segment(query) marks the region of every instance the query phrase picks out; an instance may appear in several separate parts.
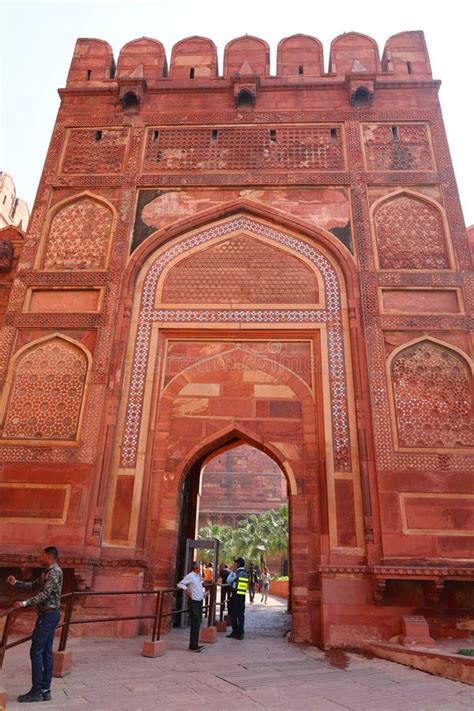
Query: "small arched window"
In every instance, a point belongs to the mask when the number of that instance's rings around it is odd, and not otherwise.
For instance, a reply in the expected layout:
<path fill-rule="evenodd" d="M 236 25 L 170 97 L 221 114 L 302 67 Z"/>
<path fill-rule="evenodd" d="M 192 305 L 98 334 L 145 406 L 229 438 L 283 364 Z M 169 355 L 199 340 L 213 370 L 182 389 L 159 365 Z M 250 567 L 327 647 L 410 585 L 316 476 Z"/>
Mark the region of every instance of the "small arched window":
<path fill-rule="evenodd" d="M 360 106 L 364 106 L 369 104 L 370 99 L 370 95 L 367 89 L 363 87 L 359 87 L 353 96 L 352 105 L 356 107 Z"/>
<path fill-rule="evenodd" d="M 130 91 L 124 95 L 122 100 L 124 108 L 129 109 L 138 108 L 139 104 L 139 100 L 137 96 L 134 92 Z"/>
<path fill-rule="evenodd" d="M 241 90 L 238 95 L 236 104 L 238 108 L 254 108 L 254 98 L 249 90 Z"/>

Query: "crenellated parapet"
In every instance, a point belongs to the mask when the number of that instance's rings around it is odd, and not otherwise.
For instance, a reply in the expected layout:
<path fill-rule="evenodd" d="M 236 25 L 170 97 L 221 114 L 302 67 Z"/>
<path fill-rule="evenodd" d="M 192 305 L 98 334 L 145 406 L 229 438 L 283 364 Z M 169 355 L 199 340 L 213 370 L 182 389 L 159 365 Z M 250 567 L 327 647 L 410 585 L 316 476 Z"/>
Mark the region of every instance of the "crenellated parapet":
<path fill-rule="evenodd" d="M 129 42 L 120 50 L 116 71 L 112 49 L 106 42 L 97 39 L 81 38 L 77 40 L 67 82 L 68 87 L 81 85 L 87 82 L 106 83 L 140 74 L 150 86 L 173 81 L 207 82 L 244 75 L 256 75 L 262 80 L 270 78 L 270 47 L 264 40 L 248 35 L 231 40 L 225 47 L 223 74 L 219 74 L 216 47 L 212 40 L 194 35 L 176 43 L 172 49 L 169 69 L 163 45 L 157 40 L 144 37 Z M 431 80 L 431 69 L 423 31 L 398 33 L 387 40 L 381 61 L 377 44 L 371 37 L 355 32 L 344 33 L 331 42 L 328 71 L 324 70 L 322 43 L 318 39 L 304 34 L 298 34 L 282 39 L 278 44 L 276 61 L 277 71 L 275 77 L 286 82 L 309 82 L 323 79 L 330 82 L 365 73 L 386 79 L 407 80 Z"/>

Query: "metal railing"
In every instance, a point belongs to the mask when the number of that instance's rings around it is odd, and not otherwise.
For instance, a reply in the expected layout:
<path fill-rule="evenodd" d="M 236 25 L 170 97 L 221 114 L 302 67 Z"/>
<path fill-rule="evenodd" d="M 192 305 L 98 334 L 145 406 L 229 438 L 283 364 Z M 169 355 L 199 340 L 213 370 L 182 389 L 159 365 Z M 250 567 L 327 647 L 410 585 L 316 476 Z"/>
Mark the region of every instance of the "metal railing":
<path fill-rule="evenodd" d="M 153 620 L 151 638 L 152 642 L 160 641 L 163 618 L 171 617 L 188 611 L 187 607 L 163 612 L 165 597 L 183 591 L 178 588 L 159 588 L 149 591 L 145 590 L 133 591 L 71 592 L 61 596 L 61 602 L 65 604 L 63 623 L 58 624 L 57 629 L 62 629 L 57 652 L 64 652 L 67 644 L 70 627 L 79 624 L 92 624 L 102 622 Z M 154 610 L 153 614 L 98 617 L 86 619 L 73 619 L 75 601 L 84 597 L 130 596 L 128 595 L 155 596 Z M 7 613 L 0 646 L 0 669 L 2 668 L 4 657 L 7 650 L 24 643 L 32 639 L 32 634 L 9 643 L 8 640 L 14 616 L 28 608 L 12 608 Z M 205 586 L 205 590 L 203 610 L 207 617 L 207 627 L 215 625 L 217 585 L 213 583 Z M 223 619 L 223 604 L 225 607 L 225 595 L 221 592 L 221 601 L 217 603 L 220 607 L 220 619 Z"/>

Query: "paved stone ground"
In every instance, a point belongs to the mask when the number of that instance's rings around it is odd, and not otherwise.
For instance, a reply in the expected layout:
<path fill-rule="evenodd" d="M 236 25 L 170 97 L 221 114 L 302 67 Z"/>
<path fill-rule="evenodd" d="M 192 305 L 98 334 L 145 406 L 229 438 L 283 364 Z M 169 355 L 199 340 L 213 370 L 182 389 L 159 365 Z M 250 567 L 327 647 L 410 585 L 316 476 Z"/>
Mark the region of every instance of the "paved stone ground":
<path fill-rule="evenodd" d="M 380 711 L 430 711 L 437 709 L 466 711 L 474 706 L 474 687 L 434 676 L 383 660 L 337 651 L 326 653 L 315 648 L 292 645 L 285 638 L 291 624 L 283 603 L 270 597 L 268 607 L 260 604 L 247 605 L 246 637 L 244 641 L 228 639 L 221 633 L 217 642 L 198 654 L 187 652 L 188 636 L 186 630 L 175 630 L 167 638 L 168 650 L 165 656 L 153 660 L 140 656 L 143 637 L 128 640 L 77 638 L 67 644 L 73 653 L 74 665 L 72 673 L 63 679 L 53 679 L 53 701 L 39 705 L 40 710 L 149 711 L 159 709 L 170 711 L 248 711 L 266 709 L 297 711 L 375 710 Z M 26 644 L 8 651 L 4 667 L 3 683 L 9 692 L 8 711 L 26 708 L 15 701 L 17 695 L 29 689 L 29 670 L 28 648 Z"/>

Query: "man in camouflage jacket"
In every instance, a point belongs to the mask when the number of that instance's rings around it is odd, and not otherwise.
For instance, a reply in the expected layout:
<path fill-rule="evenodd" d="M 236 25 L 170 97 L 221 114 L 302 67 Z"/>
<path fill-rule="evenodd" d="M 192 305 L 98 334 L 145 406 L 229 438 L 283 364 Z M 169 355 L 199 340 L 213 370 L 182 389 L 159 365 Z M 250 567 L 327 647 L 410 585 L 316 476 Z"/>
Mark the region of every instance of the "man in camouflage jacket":
<path fill-rule="evenodd" d="M 38 560 L 45 571 L 32 582 L 20 581 L 11 575 L 7 578 L 7 582 L 17 588 L 25 590 L 38 590 L 37 594 L 25 600 L 15 602 L 13 607 L 36 607 L 38 614 L 35 627 L 33 632 L 30 653 L 32 668 L 32 687 L 30 691 L 18 697 L 20 703 L 40 701 L 47 701 L 51 699 L 51 685 L 53 666 L 53 644 L 55 631 L 60 619 L 60 601 L 63 578 L 63 573 L 57 562 L 59 552 L 55 546 L 46 547 Z"/>

